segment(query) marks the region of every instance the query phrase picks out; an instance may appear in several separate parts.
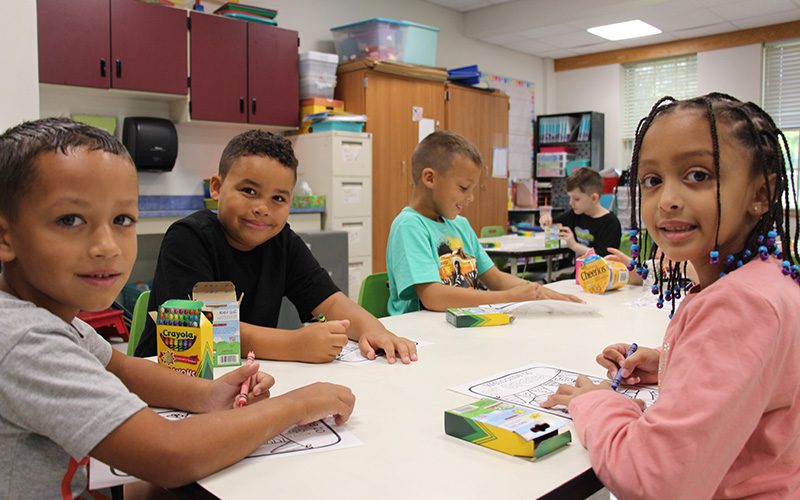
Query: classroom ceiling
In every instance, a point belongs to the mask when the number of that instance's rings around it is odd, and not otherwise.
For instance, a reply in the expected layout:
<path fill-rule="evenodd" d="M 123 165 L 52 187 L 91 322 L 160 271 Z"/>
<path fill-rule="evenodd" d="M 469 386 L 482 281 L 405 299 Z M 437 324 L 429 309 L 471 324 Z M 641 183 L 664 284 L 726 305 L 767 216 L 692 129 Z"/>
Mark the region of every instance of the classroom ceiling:
<path fill-rule="evenodd" d="M 464 15 L 464 35 L 469 37 L 537 56 L 555 59 L 723 33 L 800 20 L 800 0 L 425 0 L 460 12 Z M 661 34 L 634 39 L 611 42 L 585 31 L 589 27 L 640 19 L 662 30 Z"/>

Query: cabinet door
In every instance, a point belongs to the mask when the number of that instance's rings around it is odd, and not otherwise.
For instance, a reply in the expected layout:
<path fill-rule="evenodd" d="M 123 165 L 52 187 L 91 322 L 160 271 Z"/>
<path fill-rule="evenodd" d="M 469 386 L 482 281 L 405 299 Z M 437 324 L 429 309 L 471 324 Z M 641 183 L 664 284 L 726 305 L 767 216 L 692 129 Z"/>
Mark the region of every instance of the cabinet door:
<path fill-rule="evenodd" d="M 299 119 L 298 33 L 294 31 L 248 22 L 248 61 L 249 119 L 250 123 L 297 127 Z"/>
<path fill-rule="evenodd" d="M 37 7 L 39 82 L 100 88 L 108 88 L 110 67 L 109 48 L 110 33 L 109 26 L 110 9 L 108 0 L 76 0 L 67 2 L 62 0 L 38 0 Z"/>
<path fill-rule="evenodd" d="M 245 123 L 247 119 L 246 103 L 247 91 L 247 23 L 214 15 L 191 12 L 190 51 L 191 63 L 191 115 L 193 119 Z"/>
<path fill-rule="evenodd" d="M 439 127 L 444 121 L 444 83 L 411 79 L 370 72 L 367 75 L 366 94 L 367 131 L 373 132 L 373 234 L 373 272 L 385 271 L 385 258 L 388 238 L 391 224 L 402 208 L 408 205 L 413 188 L 411 157 L 419 139 L 419 123 L 412 120 L 414 106 L 421 108 L 423 117 L 433 119 Z"/>
<path fill-rule="evenodd" d="M 473 228 L 478 236 L 483 226 L 494 225 L 506 226 L 507 222 L 507 178 L 493 178 L 493 155 L 495 147 L 508 147 L 508 98 L 504 95 L 489 94 L 481 91 L 448 84 L 448 99 L 446 103 L 446 128 L 463 136 L 476 146 L 480 152 L 483 160 L 483 169 L 479 184 L 474 191 L 474 199 L 462 215 L 468 218 Z"/>
<path fill-rule="evenodd" d="M 111 43 L 112 59 L 110 72 L 112 76 L 111 87 L 119 89 L 135 90 L 186 95 L 187 91 L 187 33 L 186 10 L 146 4 L 136 0 L 111 0 Z"/>

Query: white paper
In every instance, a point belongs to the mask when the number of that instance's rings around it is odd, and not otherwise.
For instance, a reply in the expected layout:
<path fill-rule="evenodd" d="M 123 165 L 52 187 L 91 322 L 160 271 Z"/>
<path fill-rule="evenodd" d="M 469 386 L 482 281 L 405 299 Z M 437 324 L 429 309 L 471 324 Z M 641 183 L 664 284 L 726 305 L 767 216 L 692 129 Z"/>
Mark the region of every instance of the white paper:
<path fill-rule="evenodd" d="M 512 314 L 516 316 L 541 315 L 545 314 L 552 315 L 591 314 L 595 314 L 599 313 L 599 309 L 595 306 L 584 303 L 580 303 L 557 300 L 535 300 L 529 301 L 490 304 L 482 307 L 486 307 L 496 309 L 502 312 Z"/>
<path fill-rule="evenodd" d="M 435 131 L 435 121 L 432 119 L 428 119 L 424 118 L 418 121 L 418 142 L 420 142 L 426 137 Z"/>
<path fill-rule="evenodd" d="M 343 201 L 346 204 L 359 204 L 361 203 L 363 188 L 363 184 L 359 183 L 346 183 L 342 185 Z"/>
<path fill-rule="evenodd" d="M 359 157 L 363 148 L 363 144 L 355 142 L 343 142 L 341 148 L 341 157 L 343 162 L 355 162 Z"/>
<path fill-rule="evenodd" d="M 543 408 L 539 405 L 556 391 L 561 383 L 574 385 L 578 375 L 586 375 L 595 383 L 608 380 L 604 378 L 541 364 L 533 364 L 510 370 L 455 387 L 451 388 L 453 391 L 481 398 L 487 397 L 564 417 L 570 418 L 565 407 Z M 617 392 L 625 397 L 643 400 L 648 408 L 658 399 L 658 388 L 653 386 L 620 386 Z"/>
<path fill-rule="evenodd" d="M 371 360 L 362 355 L 360 349 L 358 342 L 351 340 L 350 339 L 336 358 L 336 360 L 352 365 L 367 364 L 371 363 L 377 360 Z M 430 342 L 412 340 L 417 347 L 421 347 L 430 345 Z"/>
<path fill-rule="evenodd" d="M 413 106 L 412 109 L 412 121 L 417 122 L 423 119 L 424 114 L 424 110 L 423 107 L 417 106 Z"/>
<path fill-rule="evenodd" d="M 360 224 L 343 224 L 342 229 L 346 231 L 348 235 L 348 242 L 350 245 L 361 242 L 361 231 L 364 225 L 359 223 Z"/>
<path fill-rule="evenodd" d="M 496 178 L 507 178 L 508 174 L 508 149 L 505 148 L 493 147 L 492 168 L 492 176 Z"/>
<path fill-rule="evenodd" d="M 304 426 L 294 426 L 264 443 L 244 459 L 269 459 L 285 456 L 318 452 L 352 447 L 364 444 L 343 426 L 334 426 L 333 417 Z M 89 488 L 93 490 L 139 481 L 140 479 L 113 468 L 98 460 L 90 457 L 89 470 Z M 153 408 L 161 416 L 170 420 L 179 420 L 193 416 L 189 412 Z"/>

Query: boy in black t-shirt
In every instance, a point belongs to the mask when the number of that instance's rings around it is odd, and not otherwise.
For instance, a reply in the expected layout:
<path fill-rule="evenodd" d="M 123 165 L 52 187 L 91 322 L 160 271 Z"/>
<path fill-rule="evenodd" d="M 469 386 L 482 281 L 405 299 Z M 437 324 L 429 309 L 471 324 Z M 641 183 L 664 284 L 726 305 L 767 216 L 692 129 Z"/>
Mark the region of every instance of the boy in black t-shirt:
<path fill-rule="evenodd" d="M 287 223 L 296 176 L 297 161 L 288 140 L 265 131 L 251 130 L 233 138 L 222 153 L 218 175 L 211 177 L 210 188 L 212 198 L 218 200 L 218 213 L 202 210 L 174 223 L 165 234 L 159 255 L 148 309 L 153 310 L 166 299 L 189 297 L 195 283 L 202 281 L 233 281 L 238 293 L 244 294 L 240 309 L 242 352 L 255 351 L 259 358 L 312 362 L 326 362 L 334 360 L 349 338 L 358 341 L 362 354 L 372 360 L 381 348 L 391 364 L 399 357 L 404 364 L 416 360 L 415 344 L 386 330 L 378 320 L 338 290 L 328 274 L 318 263 L 304 242 L 290 228 Z M 322 314 L 331 321 L 314 323 L 296 331 L 276 329 L 282 296 L 289 298 L 297 308 L 302 318 L 311 318 Z M 139 356 L 150 356 L 156 353 L 155 326 L 149 321 L 135 352 Z"/>
<path fill-rule="evenodd" d="M 618 248 L 621 238 L 621 225 L 616 216 L 601 206 L 599 201 L 602 190 L 602 178 L 597 172 L 588 168 L 581 168 L 573 173 L 567 180 L 567 189 L 570 201 L 571 210 L 555 218 L 555 222 L 562 224 L 559 234 L 559 238 L 566 241 L 568 247 L 575 252 L 576 257 L 580 257 L 587 253 L 591 247 L 597 254 L 603 256 L 608 254 L 608 248 Z M 543 226 L 551 225 L 554 221 L 548 216 L 542 216 L 539 223 Z"/>

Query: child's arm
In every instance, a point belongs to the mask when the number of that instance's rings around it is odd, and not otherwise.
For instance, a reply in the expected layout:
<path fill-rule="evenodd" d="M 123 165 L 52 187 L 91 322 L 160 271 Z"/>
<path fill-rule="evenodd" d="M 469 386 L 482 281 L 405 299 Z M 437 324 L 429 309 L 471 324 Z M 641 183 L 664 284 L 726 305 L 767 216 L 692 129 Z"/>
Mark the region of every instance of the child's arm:
<path fill-rule="evenodd" d="M 282 361 L 297 361 L 315 363 L 323 363 L 333 361 L 348 341 L 347 330 L 349 326 L 349 321 L 329 321 L 325 323 L 313 323 L 297 330 L 289 330 L 263 327 L 244 323 L 240 323 L 241 340 L 242 352 L 254 351 L 264 358 Z"/>
<path fill-rule="evenodd" d="M 537 283 L 525 282 L 509 289 L 488 291 L 448 286 L 440 283 L 427 283 L 414 285 L 421 302 L 430 310 L 437 311 L 445 311 L 449 308 L 458 307 L 471 307 L 486 304 L 505 302 L 514 302 L 549 299 L 576 302 L 583 302 L 579 299 L 571 295 L 564 295 L 549 289 Z"/>
<path fill-rule="evenodd" d="M 572 230 L 567 226 L 562 226 L 559 231 L 559 238 L 566 241 L 567 247 L 575 253 L 576 257 L 580 257 L 587 253 L 590 249 L 590 247 L 578 243 Z"/>
<path fill-rule="evenodd" d="M 252 391 L 260 391 L 253 403 L 244 408 L 198 415 L 178 421 L 168 421 L 147 408 L 140 410 L 103 439 L 91 452 L 91 456 L 140 478 L 164 487 L 176 487 L 206 476 L 238 461 L 269 439 L 295 424 L 306 424 L 333 414 L 338 425 L 345 422 L 352 412 L 355 398 L 348 388 L 331 384 L 317 383 L 268 399 L 268 388 L 273 379 L 265 374 L 256 375 L 257 365 L 244 366 L 213 382 L 181 375 L 145 360 L 131 359 L 117 352 L 109 363 L 108 369 L 116 374 L 146 401 L 184 409 L 217 410 L 230 407 L 244 378 L 255 375 L 258 381 Z M 180 464 L 168 468 L 163 464 Z"/>
<path fill-rule="evenodd" d="M 341 292 L 336 292 L 325 300 L 312 312 L 316 315 L 322 313 L 328 318 L 346 318 L 351 322 L 348 331 L 349 338 L 359 342 L 360 349 L 363 355 L 370 359 L 375 359 L 377 349 L 382 349 L 385 353 L 389 363 L 395 363 L 395 357 L 399 357 L 403 363 L 407 364 L 417 359 L 416 346 L 414 342 L 402 337 L 397 336 L 386 329 L 380 321 Z"/>

